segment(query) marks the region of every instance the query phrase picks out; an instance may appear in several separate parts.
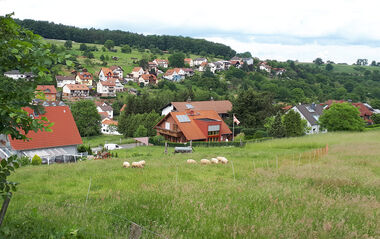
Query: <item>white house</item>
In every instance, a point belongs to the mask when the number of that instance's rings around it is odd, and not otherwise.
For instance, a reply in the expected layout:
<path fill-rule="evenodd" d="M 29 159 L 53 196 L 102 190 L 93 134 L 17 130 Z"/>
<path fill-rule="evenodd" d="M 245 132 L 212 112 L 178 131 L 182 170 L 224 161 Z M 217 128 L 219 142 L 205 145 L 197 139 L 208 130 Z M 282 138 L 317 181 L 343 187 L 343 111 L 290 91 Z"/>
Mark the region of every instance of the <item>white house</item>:
<path fill-rule="evenodd" d="M 124 73 L 123 69 L 119 66 L 111 66 L 110 69 L 112 72 L 114 77 L 117 77 L 119 79 L 123 79 L 123 73 Z"/>
<path fill-rule="evenodd" d="M 169 64 L 168 60 L 162 59 L 156 59 L 152 62 L 156 64 L 157 64 L 158 67 L 167 68 L 168 68 L 168 64 Z"/>
<path fill-rule="evenodd" d="M 21 73 L 17 70 L 13 70 L 11 71 L 5 72 L 4 75 L 5 76 L 9 78 L 15 79 L 15 80 L 23 78 L 21 79 L 30 79 L 34 78 L 34 77 L 33 73 L 29 72 Z"/>
<path fill-rule="evenodd" d="M 185 66 L 187 64 L 191 67 L 195 66 L 194 65 L 194 61 L 190 58 L 185 58 L 184 60 Z"/>
<path fill-rule="evenodd" d="M 259 69 L 265 71 L 269 73 L 271 72 L 272 67 L 266 64 L 268 63 L 264 62 L 260 62 L 259 65 Z"/>
<path fill-rule="evenodd" d="M 149 84 L 152 85 L 157 85 L 158 83 L 158 81 L 155 75 L 153 74 L 144 74 L 139 78 L 138 83 L 141 84 L 139 83 L 144 83 L 145 86 Z"/>
<path fill-rule="evenodd" d="M 140 76 L 144 74 L 144 71 L 142 67 L 134 67 L 131 74 L 132 74 L 132 75 L 134 79 L 138 79 Z"/>
<path fill-rule="evenodd" d="M 173 68 L 175 69 L 170 69 L 166 71 L 163 77 L 164 78 L 173 81 L 179 81 L 184 79 L 186 75 L 186 72 L 181 68 Z"/>
<path fill-rule="evenodd" d="M 194 61 L 194 66 L 199 66 L 203 63 L 205 63 L 203 62 L 207 63 L 207 59 L 205 58 L 196 58 Z"/>
<path fill-rule="evenodd" d="M 118 122 L 110 119 L 108 118 L 106 118 L 102 120 L 101 125 L 102 123 L 101 131 L 103 134 L 116 135 L 121 135 L 117 130 L 117 128 Z"/>
<path fill-rule="evenodd" d="M 253 65 L 254 63 L 254 62 L 253 58 L 242 58 L 242 61 L 248 65 Z"/>
<path fill-rule="evenodd" d="M 76 84 L 65 84 L 63 88 L 63 97 L 66 98 L 76 97 L 77 98 L 85 98 L 89 96 L 89 89 L 86 85 Z"/>
<path fill-rule="evenodd" d="M 107 113 L 107 117 L 110 119 L 114 118 L 113 117 L 113 108 L 109 105 L 103 102 L 104 103 L 100 102 L 96 102 L 97 109 L 98 113 L 105 112 Z"/>
<path fill-rule="evenodd" d="M 97 93 L 103 96 L 107 97 L 107 96 L 111 97 L 115 97 L 116 95 L 116 85 L 114 80 L 112 79 L 104 81 L 99 81 L 97 84 Z"/>
<path fill-rule="evenodd" d="M 321 105 L 312 103 L 314 104 L 303 104 L 297 105 L 290 109 L 300 114 L 301 118 L 306 120 L 307 122 L 307 126 L 311 129 L 305 134 L 314 134 L 322 132 L 327 132 L 325 131 L 321 131 L 319 123 L 319 118 L 323 113 L 323 108 Z"/>
<path fill-rule="evenodd" d="M 57 87 L 59 88 L 63 88 L 66 84 L 75 84 L 76 82 L 75 76 L 56 76 Z"/>
<path fill-rule="evenodd" d="M 111 69 L 104 67 L 102 67 L 98 74 L 98 77 L 100 81 L 105 81 L 109 79 L 114 77 L 113 72 L 112 73 Z"/>

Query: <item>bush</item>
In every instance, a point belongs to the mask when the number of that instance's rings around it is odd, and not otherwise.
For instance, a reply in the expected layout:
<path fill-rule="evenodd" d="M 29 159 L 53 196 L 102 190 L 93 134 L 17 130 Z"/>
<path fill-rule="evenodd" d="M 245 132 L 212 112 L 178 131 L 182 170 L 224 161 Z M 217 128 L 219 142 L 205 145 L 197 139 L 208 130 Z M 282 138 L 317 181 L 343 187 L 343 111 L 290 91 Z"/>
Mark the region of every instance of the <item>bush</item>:
<path fill-rule="evenodd" d="M 238 141 L 242 140 L 242 142 L 245 138 L 245 134 L 243 132 L 241 133 L 240 133 L 234 137 L 234 141 Z"/>
<path fill-rule="evenodd" d="M 155 145 L 161 145 L 165 140 L 164 136 L 160 135 L 157 135 L 149 138 L 149 142 Z"/>
<path fill-rule="evenodd" d="M 21 157 L 18 159 L 18 163 L 19 162 L 21 166 L 26 166 L 31 164 L 30 158 L 25 156 Z"/>
<path fill-rule="evenodd" d="M 266 131 L 262 130 L 257 130 L 253 136 L 253 138 L 257 139 L 260 138 L 268 137 L 268 133 Z"/>
<path fill-rule="evenodd" d="M 35 155 L 32 159 L 32 165 L 41 165 L 42 163 L 42 159 L 37 155 Z"/>

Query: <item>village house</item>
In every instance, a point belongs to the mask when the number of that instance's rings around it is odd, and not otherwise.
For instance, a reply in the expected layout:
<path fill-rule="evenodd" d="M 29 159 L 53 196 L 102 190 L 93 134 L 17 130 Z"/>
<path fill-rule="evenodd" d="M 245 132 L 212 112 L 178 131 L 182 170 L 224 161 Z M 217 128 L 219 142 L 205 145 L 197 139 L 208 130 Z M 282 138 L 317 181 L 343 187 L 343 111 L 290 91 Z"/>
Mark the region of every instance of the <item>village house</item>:
<path fill-rule="evenodd" d="M 167 68 L 168 68 L 169 64 L 169 61 L 164 59 L 156 59 L 153 61 L 158 67 Z"/>
<path fill-rule="evenodd" d="M 229 100 L 213 101 L 215 100 L 205 101 L 193 101 L 189 100 L 185 102 L 172 102 L 167 105 L 162 109 L 162 114 L 160 115 L 167 115 L 171 112 L 175 112 L 184 111 L 190 109 L 198 111 L 199 110 L 211 110 L 217 112 L 222 119 L 225 119 L 229 117 L 229 113 L 228 112 L 232 110 L 232 104 Z"/>
<path fill-rule="evenodd" d="M 191 68 L 183 68 L 183 70 L 185 74 L 185 76 L 193 76 L 194 74 L 194 70 Z"/>
<path fill-rule="evenodd" d="M 271 73 L 272 67 L 266 64 L 268 63 L 265 62 L 260 62 L 259 64 L 259 68 L 260 70 L 265 71 L 269 73 Z"/>
<path fill-rule="evenodd" d="M 76 84 L 76 77 L 74 76 L 56 76 L 57 87 L 59 88 L 63 88 L 65 86 L 63 85 L 70 84 Z"/>
<path fill-rule="evenodd" d="M 92 74 L 86 71 L 85 72 L 81 72 L 77 73 L 76 79 L 76 83 L 85 85 L 91 87 L 93 86 L 93 78 Z"/>
<path fill-rule="evenodd" d="M 165 79 L 177 82 L 182 80 L 184 79 L 186 74 L 184 70 L 181 68 L 173 68 L 175 69 L 170 69 L 166 71 L 163 77 Z"/>
<path fill-rule="evenodd" d="M 157 77 L 153 74 L 143 74 L 139 79 L 138 81 L 140 85 L 142 82 L 145 86 L 148 85 L 157 85 L 158 83 Z"/>
<path fill-rule="evenodd" d="M 34 78 L 34 74 L 30 72 L 20 73 L 19 70 L 13 70 L 11 71 L 5 72 L 4 75 L 5 76 L 9 78 L 16 79 L 14 80 L 21 79 L 25 79 L 30 80 Z"/>
<path fill-rule="evenodd" d="M 148 62 L 148 66 L 149 70 L 150 71 L 154 70 L 154 72 L 157 72 L 158 68 L 157 69 L 158 65 L 154 62 Z"/>
<path fill-rule="evenodd" d="M 319 122 L 318 123 L 320 117 L 323 113 L 323 108 L 321 105 L 313 103 L 314 104 L 300 104 L 293 107 L 291 109 L 300 114 L 301 118 L 306 120 L 307 122 L 307 126 L 311 129 L 305 134 L 316 134 L 322 132 L 327 132 L 325 131 L 321 131 L 320 127 Z"/>
<path fill-rule="evenodd" d="M 119 66 L 112 66 L 109 68 L 112 72 L 114 77 L 118 78 L 119 79 L 123 79 L 124 70 Z"/>
<path fill-rule="evenodd" d="M 95 103 L 98 113 L 105 112 L 107 113 L 107 117 L 111 119 L 113 118 L 113 110 L 112 106 L 111 106 L 104 102 L 98 101 L 95 102 Z"/>
<path fill-rule="evenodd" d="M 329 100 L 324 103 L 321 104 L 325 110 L 328 110 L 331 106 L 332 104 L 337 103 L 349 103 L 356 107 L 359 111 L 360 113 L 360 117 L 369 125 L 373 124 L 371 117 L 373 114 L 373 113 L 365 104 L 358 102 L 359 103 L 347 102 L 343 100 Z"/>
<path fill-rule="evenodd" d="M 42 163 L 47 163 L 49 159 L 50 164 L 51 163 L 60 158 L 71 157 L 78 155 L 77 150 L 78 145 L 82 144 L 82 140 L 70 110 L 69 106 L 49 106 L 44 108 L 44 114 L 40 115 L 30 108 L 23 108 L 31 117 L 36 118 L 46 117 L 52 123 L 51 131 L 29 131 L 26 135 L 30 140 L 26 141 L 13 139 L 9 136 L 2 135 L 1 137 L 5 143 L 0 145 L 0 157 L 5 158 L 15 154 L 19 156 L 26 156 L 30 158 L 37 155 L 43 159 Z"/>
<path fill-rule="evenodd" d="M 233 66 L 237 68 L 241 68 L 243 64 L 242 61 L 235 60 L 231 60 L 230 63 L 231 66 Z"/>
<path fill-rule="evenodd" d="M 286 69 L 282 68 L 272 68 L 273 71 L 276 76 L 279 76 L 284 75 L 282 74 L 286 72 Z"/>
<path fill-rule="evenodd" d="M 115 97 L 116 95 L 116 80 L 112 79 L 108 79 L 110 80 L 103 81 L 99 81 L 97 84 L 97 92 L 100 96 L 105 97 Z"/>
<path fill-rule="evenodd" d="M 56 89 L 54 85 L 37 85 L 36 91 L 39 92 L 43 92 L 46 100 L 49 101 L 56 101 L 56 97 L 57 93 Z"/>
<path fill-rule="evenodd" d="M 211 110 L 205 111 L 192 110 L 188 110 L 179 112 L 171 112 L 164 117 L 159 123 L 153 128 L 157 130 L 157 135 L 161 135 L 165 137 L 165 139 L 169 141 L 182 143 L 190 141 L 225 141 L 230 140 L 232 136 L 232 132 L 225 123 L 219 116 L 217 112 Z"/>
<path fill-rule="evenodd" d="M 117 128 L 118 122 L 114 120 L 107 118 L 106 118 L 101 121 L 101 130 L 102 134 L 115 135 L 121 135 L 117 130 Z"/>
<path fill-rule="evenodd" d="M 98 75 L 99 80 L 101 81 L 105 81 L 109 79 L 114 77 L 113 73 L 110 68 L 102 67 L 99 72 Z"/>
<path fill-rule="evenodd" d="M 253 58 L 242 58 L 242 61 L 248 65 L 253 65 L 254 63 L 254 62 Z"/>
<path fill-rule="evenodd" d="M 208 63 L 207 62 L 203 62 L 199 65 L 198 70 L 199 71 L 201 72 L 206 71 L 207 66 L 208 68 Z"/>
<path fill-rule="evenodd" d="M 206 58 L 196 58 L 193 62 L 194 66 L 199 66 L 203 63 L 207 63 L 208 62 Z"/>
<path fill-rule="evenodd" d="M 142 67 L 134 67 L 131 73 L 134 79 L 138 79 L 140 76 L 144 74 L 144 71 Z"/>
<path fill-rule="evenodd" d="M 89 95 L 89 89 L 87 85 L 75 84 L 66 84 L 63 88 L 62 93 L 63 91 L 63 95 L 62 95 L 64 99 L 73 99 L 78 98 L 76 99 L 83 98 L 87 98 Z"/>
<path fill-rule="evenodd" d="M 188 67 L 193 67 L 194 65 L 194 61 L 190 58 L 185 58 L 184 60 L 184 64 L 190 66 Z"/>

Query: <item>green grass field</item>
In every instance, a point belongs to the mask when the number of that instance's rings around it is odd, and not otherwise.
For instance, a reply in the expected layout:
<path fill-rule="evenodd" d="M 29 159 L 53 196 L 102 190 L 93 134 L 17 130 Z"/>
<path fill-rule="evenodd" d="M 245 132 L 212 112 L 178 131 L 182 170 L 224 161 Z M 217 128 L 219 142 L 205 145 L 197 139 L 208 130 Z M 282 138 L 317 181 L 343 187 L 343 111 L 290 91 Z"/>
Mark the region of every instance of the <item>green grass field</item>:
<path fill-rule="evenodd" d="M 337 73 L 359 74 L 364 74 L 364 71 L 369 70 L 369 71 L 380 70 L 380 67 L 374 66 L 361 66 L 351 65 L 337 64 L 333 64 L 333 68 L 332 72 Z M 318 67 L 321 69 L 325 69 L 326 65 L 327 64 L 324 64 Z M 301 64 L 305 64 L 315 66 L 317 66 L 313 63 L 298 63 Z"/>
<path fill-rule="evenodd" d="M 224 147 L 218 148 L 196 148 L 193 154 L 173 154 L 173 148 L 169 149 L 169 154 L 165 156 L 163 147 L 142 147 L 118 151 L 122 158 L 80 162 L 75 164 L 57 165 L 28 166 L 18 169 L 10 179 L 20 184 L 12 199 L 0 234 L 5 238 L 128 238 L 130 220 L 144 227 L 141 238 L 380 238 L 380 212 L 380 130 L 373 130 L 360 133 L 335 133 L 269 141 L 248 145 L 243 148 Z M 197 160 L 219 156 L 226 156 L 231 161 L 226 165 L 189 165 L 185 162 L 189 157 Z M 145 159 L 146 163 L 145 169 L 122 168 L 123 161 L 136 161 Z M 329 154 L 319 158 L 313 153 L 315 149 L 324 147 L 329 144 Z M 91 186 L 87 204 L 86 199 L 90 181 Z"/>
<path fill-rule="evenodd" d="M 121 135 L 122 136 L 114 135 L 100 135 L 98 136 L 82 137 L 83 144 L 88 145 L 92 146 L 90 147 L 95 147 L 106 144 L 106 143 L 125 144 L 133 143 L 136 141 L 130 138 L 125 138 Z"/>

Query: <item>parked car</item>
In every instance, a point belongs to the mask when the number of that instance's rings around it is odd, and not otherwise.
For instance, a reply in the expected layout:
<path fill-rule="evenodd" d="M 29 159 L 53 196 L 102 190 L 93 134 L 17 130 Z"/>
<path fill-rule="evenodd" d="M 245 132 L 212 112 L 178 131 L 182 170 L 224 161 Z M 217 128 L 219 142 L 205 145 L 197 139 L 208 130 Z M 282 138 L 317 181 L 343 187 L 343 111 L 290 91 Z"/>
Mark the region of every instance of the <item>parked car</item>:
<path fill-rule="evenodd" d="M 104 147 L 105 149 L 110 150 L 121 149 L 122 147 L 117 144 L 105 144 Z"/>

